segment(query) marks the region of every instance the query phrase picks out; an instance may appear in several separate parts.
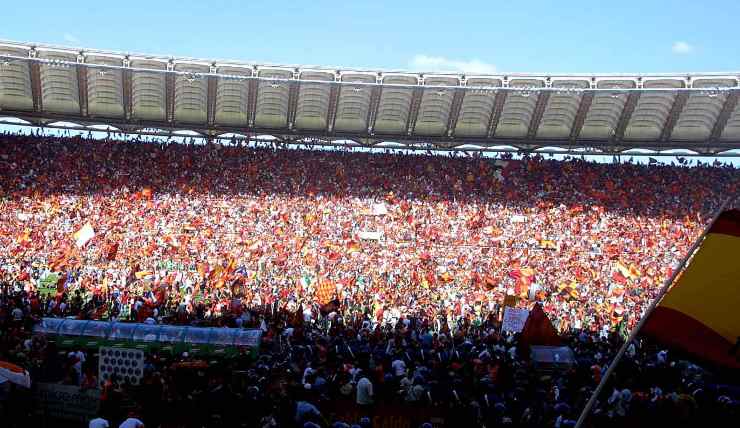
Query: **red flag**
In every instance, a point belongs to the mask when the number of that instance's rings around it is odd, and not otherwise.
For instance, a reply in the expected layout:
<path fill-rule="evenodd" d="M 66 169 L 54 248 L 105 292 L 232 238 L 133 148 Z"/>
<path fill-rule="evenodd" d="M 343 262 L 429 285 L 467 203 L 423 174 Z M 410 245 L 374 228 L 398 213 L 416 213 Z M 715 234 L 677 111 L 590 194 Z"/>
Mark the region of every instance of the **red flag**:
<path fill-rule="evenodd" d="M 618 271 L 614 271 L 612 274 L 612 279 L 616 282 L 623 285 L 626 284 L 627 280 L 625 276 L 623 275 Z"/>
<path fill-rule="evenodd" d="M 110 244 L 107 248 L 106 253 L 106 258 L 110 261 L 114 260 L 116 256 L 119 246 L 120 245 L 116 242 Z"/>
<path fill-rule="evenodd" d="M 66 275 L 59 275 L 56 285 L 57 294 L 58 293 L 60 293 L 64 292 L 65 287 L 64 287 L 66 280 Z"/>
<path fill-rule="evenodd" d="M 436 283 L 436 279 L 434 273 L 430 271 L 426 273 L 425 278 L 429 286 L 434 286 Z"/>
<path fill-rule="evenodd" d="M 552 346 L 558 346 L 562 343 L 559 335 L 539 303 L 536 303 L 530 312 L 529 316 L 526 321 L 519 340 L 520 349 L 524 350 L 525 355 L 528 355 L 528 347 L 533 345 Z"/>

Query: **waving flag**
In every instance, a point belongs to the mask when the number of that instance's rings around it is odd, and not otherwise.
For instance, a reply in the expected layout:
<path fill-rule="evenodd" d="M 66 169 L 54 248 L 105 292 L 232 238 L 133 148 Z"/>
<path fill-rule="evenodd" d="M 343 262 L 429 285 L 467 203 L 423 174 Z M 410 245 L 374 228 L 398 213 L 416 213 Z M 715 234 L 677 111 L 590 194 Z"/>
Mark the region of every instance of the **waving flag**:
<path fill-rule="evenodd" d="M 10 382 L 26 388 L 30 388 L 31 384 L 31 379 L 29 373 L 21 367 L 11 363 L 4 361 L 0 361 L 0 378 L 4 381 L 10 381 Z"/>
<path fill-rule="evenodd" d="M 522 330 L 519 341 L 520 351 L 527 355 L 529 354 L 528 347 L 532 345 L 559 346 L 562 341 L 557 331 L 554 327 L 539 303 L 536 303 L 531 310 Z"/>
<path fill-rule="evenodd" d="M 320 281 L 320 283 L 316 292 L 316 300 L 320 305 L 325 305 L 332 301 L 336 293 L 336 286 L 331 282 L 327 280 Z"/>
<path fill-rule="evenodd" d="M 738 369 L 740 365 L 739 343 L 740 339 L 740 325 L 738 314 L 740 307 L 740 241 L 740 210 L 730 210 L 722 213 L 710 228 L 706 236 L 694 255 L 693 259 L 664 298 L 647 319 L 642 332 L 669 346 L 673 346 L 704 360 L 722 366 Z"/>
<path fill-rule="evenodd" d="M 90 223 L 86 223 L 83 227 L 73 234 L 73 238 L 75 239 L 75 243 L 78 248 L 81 248 L 95 236 L 95 233 Z"/>

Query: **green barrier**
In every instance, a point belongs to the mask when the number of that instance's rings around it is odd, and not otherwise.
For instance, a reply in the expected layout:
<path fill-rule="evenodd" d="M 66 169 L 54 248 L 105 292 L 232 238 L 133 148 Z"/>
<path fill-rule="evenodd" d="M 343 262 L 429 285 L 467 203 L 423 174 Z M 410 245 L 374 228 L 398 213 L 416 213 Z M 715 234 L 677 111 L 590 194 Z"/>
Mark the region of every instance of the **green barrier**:
<path fill-rule="evenodd" d="M 262 332 L 258 329 L 246 329 L 159 325 L 132 323 L 77 320 L 73 319 L 44 318 L 34 328 L 34 333 L 46 335 L 61 348 L 75 348 L 96 349 L 102 346 L 133 348 L 149 352 L 157 351 L 173 355 L 178 355 L 185 352 L 195 355 L 233 356 L 238 355 L 246 348 L 252 356 L 258 355 Z"/>

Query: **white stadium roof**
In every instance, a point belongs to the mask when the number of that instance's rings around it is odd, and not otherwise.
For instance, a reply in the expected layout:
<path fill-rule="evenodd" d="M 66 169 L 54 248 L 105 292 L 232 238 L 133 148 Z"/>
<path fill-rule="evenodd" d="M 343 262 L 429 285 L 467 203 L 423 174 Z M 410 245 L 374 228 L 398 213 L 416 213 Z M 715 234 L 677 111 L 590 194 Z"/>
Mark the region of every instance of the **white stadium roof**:
<path fill-rule="evenodd" d="M 41 126 L 64 120 L 86 126 L 108 124 L 131 133 L 153 128 L 171 130 L 193 130 L 207 137 L 231 133 L 250 135 L 271 134 L 283 142 L 301 141 L 308 136 L 318 143 L 350 140 L 369 146 L 391 141 L 411 147 L 451 148 L 472 145 L 482 148 L 512 146 L 524 151 L 551 147 L 598 150 L 614 154 L 630 149 L 672 150 L 684 149 L 707 155 L 740 148 L 740 72 L 725 73 L 573 75 L 505 73 L 494 75 L 476 75 L 457 73 L 421 73 L 300 66 L 269 65 L 134 54 L 0 41 L 0 116 L 13 116 Z"/>

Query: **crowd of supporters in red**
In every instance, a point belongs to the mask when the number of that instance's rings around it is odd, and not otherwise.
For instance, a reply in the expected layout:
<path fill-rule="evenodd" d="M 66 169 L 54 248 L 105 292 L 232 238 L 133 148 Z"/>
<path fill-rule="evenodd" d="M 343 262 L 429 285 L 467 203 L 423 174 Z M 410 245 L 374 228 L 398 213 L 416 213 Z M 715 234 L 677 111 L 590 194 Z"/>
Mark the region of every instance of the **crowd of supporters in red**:
<path fill-rule="evenodd" d="M 740 190 L 740 175 L 735 168 L 715 165 L 640 165 L 629 163 L 598 164 L 576 159 L 554 161 L 538 155 L 525 158 L 388 154 L 245 147 L 236 143 L 201 145 L 5 135 L 0 149 L 0 278 L 23 292 L 30 312 L 87 319 L 114 319 L 156 323 L 239 326 L 256 323 L 254 307 L 295 314 L 306 323 L 328 313 L 375 328 L 412 320 L 437 331 L 455 332 L 462 325 L 484 325 L 499 316 L 503 301 L 523 307 L 539 301 L 556 328 L 565 334 L 583 330 L 593 337 L 605 337 L 619 325 L 633 326 L 726 196 Z M 42 281 L 53 273 L 58 278 L 47 297 L 41 298 Z M 280 334 L 262 320 L 267 339 Z"/>
<path fill-rule="evenodd" d="M 338 298 L 347 307 L 368 307 L 377 321 L 397 319 L 403 315 L 443 316 L 449 324 L 458 319 L 486 316 L 507 294 L 539 300 L 560 330 L 583 327 L 594 331 L 615 326 L 626 312 L 638 317 L 724 198 L 739 186 L 740 176 L 733 168 L 665 166 L 548 161 L 539 156 L 523 160 L 495 160 L 473 157 L 419 156 L 260 149 L 215 145 L 201 146 L 5 137 L 0 162 L 2 275 L 25 281 L 30 290 L 44 271 L 62 272 L 58 294 L 47 309 L 62 316 L 69 307 L 64 300 L 77 290 L 98 297 L 83 317 L 119 316 L 133 307 L 139 320 L 175 313 L 189 320 L 196 313 L 210 320 L 241 312 L 245 306 L 278 303 L 306 308 Z M 96 235 L 80 248 L 74 244 L 73 234 L 88 223 Z"/>

